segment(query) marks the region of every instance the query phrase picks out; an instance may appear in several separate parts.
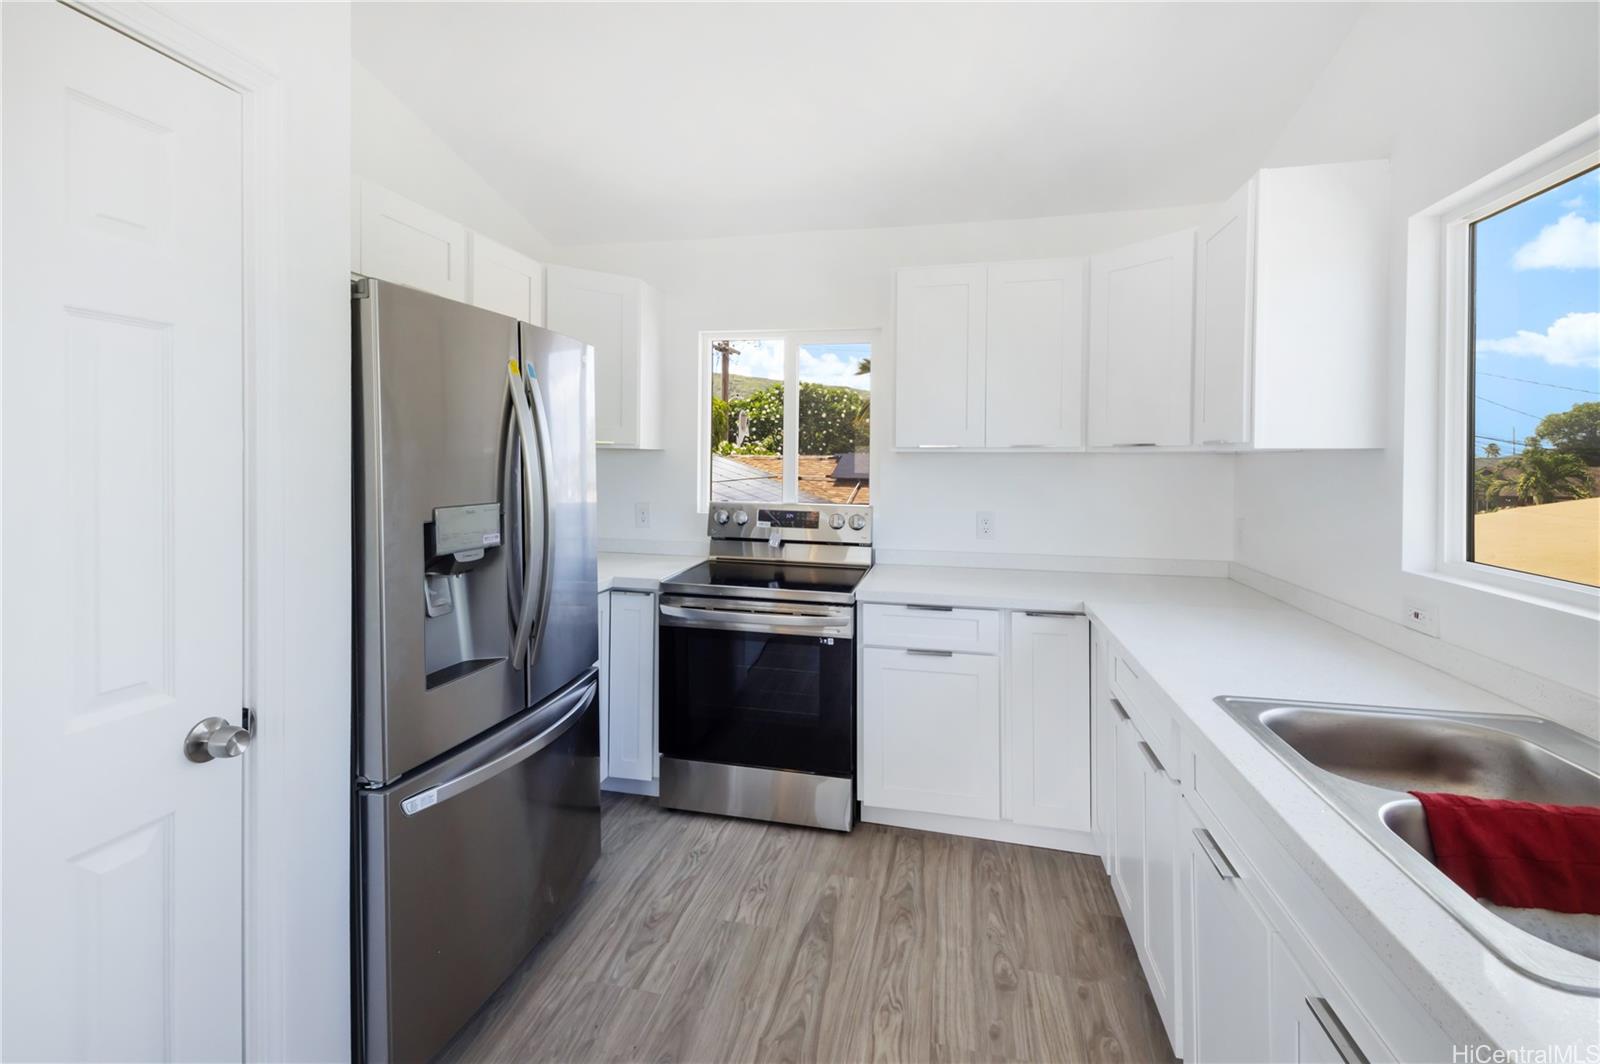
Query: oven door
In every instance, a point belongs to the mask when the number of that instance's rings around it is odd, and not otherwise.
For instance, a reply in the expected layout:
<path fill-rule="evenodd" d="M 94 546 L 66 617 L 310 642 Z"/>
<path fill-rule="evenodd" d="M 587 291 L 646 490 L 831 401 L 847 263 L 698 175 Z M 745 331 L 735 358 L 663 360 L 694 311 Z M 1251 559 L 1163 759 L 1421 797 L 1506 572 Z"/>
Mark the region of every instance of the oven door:
<path fill-rule="evenodd" d="M 855 679 L 853 606 L 663 596 L 661 600 L 659 712 L 662 756 L 684 760 L 795 771 L 845 778 L 853 776 Z"/>

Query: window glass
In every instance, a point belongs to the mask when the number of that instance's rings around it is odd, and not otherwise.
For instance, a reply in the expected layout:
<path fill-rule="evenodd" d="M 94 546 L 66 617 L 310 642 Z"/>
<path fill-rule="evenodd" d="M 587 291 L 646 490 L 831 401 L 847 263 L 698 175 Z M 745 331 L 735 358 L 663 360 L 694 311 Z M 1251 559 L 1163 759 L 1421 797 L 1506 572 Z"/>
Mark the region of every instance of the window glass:
<path fill-rule="evenodd" d="M 870 502 L 869 470 L 871 345 L 857 344 L 804 344 L 798 347 L 798 501 L 866 504 Z"/>
<path fill-rule="evenodd" d="M 712 341 L 711 440 L 711 501 L 783 501 L 783 462 L 784 345 L 780 339 L 720 339 Z"/>
<path fill-rule="evenodd" d="M 1472 344 L 1470 427 L 1469 514 L 1466 558 L 1472 562 L 1600 587 L 1600 306 L 1600 170 L 1590 170 L 1474 223 L 1471 228 Z"/>

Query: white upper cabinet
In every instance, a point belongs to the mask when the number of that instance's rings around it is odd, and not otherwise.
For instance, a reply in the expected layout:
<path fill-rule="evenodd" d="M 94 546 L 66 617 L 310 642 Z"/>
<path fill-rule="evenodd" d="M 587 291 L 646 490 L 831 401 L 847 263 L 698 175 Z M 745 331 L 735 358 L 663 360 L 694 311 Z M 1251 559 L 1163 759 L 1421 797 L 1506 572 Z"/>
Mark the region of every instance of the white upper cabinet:
<path fill-rule="evenodd" d="M 1389 200 L 1388 163 L 1382 160 L 1261 170 L 1200 232 L 1195 380 L 1196 442 L 1246 444 L 1256 449 L 1376 448 L 1384 445 L 1385 322 L 1388 261 L 1385 232 Z"/>
<path fill-rule="evenodd" d="M 466 301 L 467 255 L 467 227 L 366 180 L 356 182 L 359 218 L 357 254 L 353 256 L 356 272 L 461 301 Z"/>
<path fill-rule="evenodd" d="M 1083 445 L 1083 404 L 1085 263 L 1081 258 L 995 264 L 987 266 L 987 350 L 985 442 L 989 448 L 1074 448 Z"/>
<path fill-rule="evenodd" d="M 986 275 L 982 265 L 900 269 L 896 277 L 895 380 L 895 438 L 897 447 L 923 449 L 981 448 L 985 445 Z"/>
<path fill-rule="evenodd" d="M 1192 372 L 1195 232 L 1192 228 L 1096 256 L 1091 261 L 1089 373 L 1089 443 L 1098 446 L 1181 446 L 1191 444 Z"/>
<path fill-rule="evenodd" d="M 1195 441 L 1203 445 L 1246 443 L 1249 384 L 1246 371 L 1252 330 L 1250 303 L 1253 288 L 1246 281 L 1253 271 L 1255 179 L 1250 180 L 1198 233 L 1194 395 Z"/>
<path fill-rule="evenodd" d="M 659 447 L 659 400 L 657 392 L 658 348 L 655 291 L 637 279 L 552 264 L 546 270 L 546 326 L 552 330 L 585 341 L 595 349 L 595 422 L 598 447 L 649 449 Z"/>
<path fill-rule="evenodd" d="M 538 325 L 544 325 L 544 290 L 543 267 L 536 261 L 473 231 L 469 236 L 468 275 L 468 301 L 473 305 Z"/>

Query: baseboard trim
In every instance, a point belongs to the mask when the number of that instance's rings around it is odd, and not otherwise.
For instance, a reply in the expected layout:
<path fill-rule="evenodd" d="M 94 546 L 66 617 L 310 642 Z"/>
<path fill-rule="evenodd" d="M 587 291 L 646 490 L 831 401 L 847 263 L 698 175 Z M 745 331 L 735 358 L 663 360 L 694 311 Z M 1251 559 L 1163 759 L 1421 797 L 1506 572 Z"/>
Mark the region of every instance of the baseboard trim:
<path fill-rule="evenodd" d="M 955 835 L 1098 856 L 1099 851 L 1091 832 L 1020 825 L 1004 821 L 996 821 L 869 806 L 864 803 L 860 807 L 860 818 L 862 822 Z"/>
<path fill-rule="evenodd" d="M 913 550 L 878 548 L 874 551 L 876 564 L 897 565 L 924 565 L 972 568 L 1156 575 L 1193 576 L 1227 578 L 1231 562 L 1217 560 L 1140 558 Z"/>
<path fill-rule="evenodd" d="M 1236 562 L 1229 565 L 1229 577 L 1235 581 L 1336 626 L 1505 699 L 1585 735 L 1596 736 L 1598 730 L 1593 696 L 1464 647 L 1419 633 L 1403 625 Z"/>

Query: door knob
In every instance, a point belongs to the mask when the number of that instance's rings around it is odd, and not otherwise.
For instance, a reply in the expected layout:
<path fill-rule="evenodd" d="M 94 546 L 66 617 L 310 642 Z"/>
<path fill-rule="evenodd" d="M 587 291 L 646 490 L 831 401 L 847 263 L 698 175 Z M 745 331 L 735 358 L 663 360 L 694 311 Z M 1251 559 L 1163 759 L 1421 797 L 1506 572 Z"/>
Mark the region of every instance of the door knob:
<path fill-rule="evenodd" d="M 187 735 L 184 744 L 184 753 L 189 760 L 198 763 L 204 763 L 215 759 L 236 757 L 245 752 L 251 742 L 252 734 L 248 729 L 230 724 L 221 717 L 208 717 L 196 724 Z"/>

